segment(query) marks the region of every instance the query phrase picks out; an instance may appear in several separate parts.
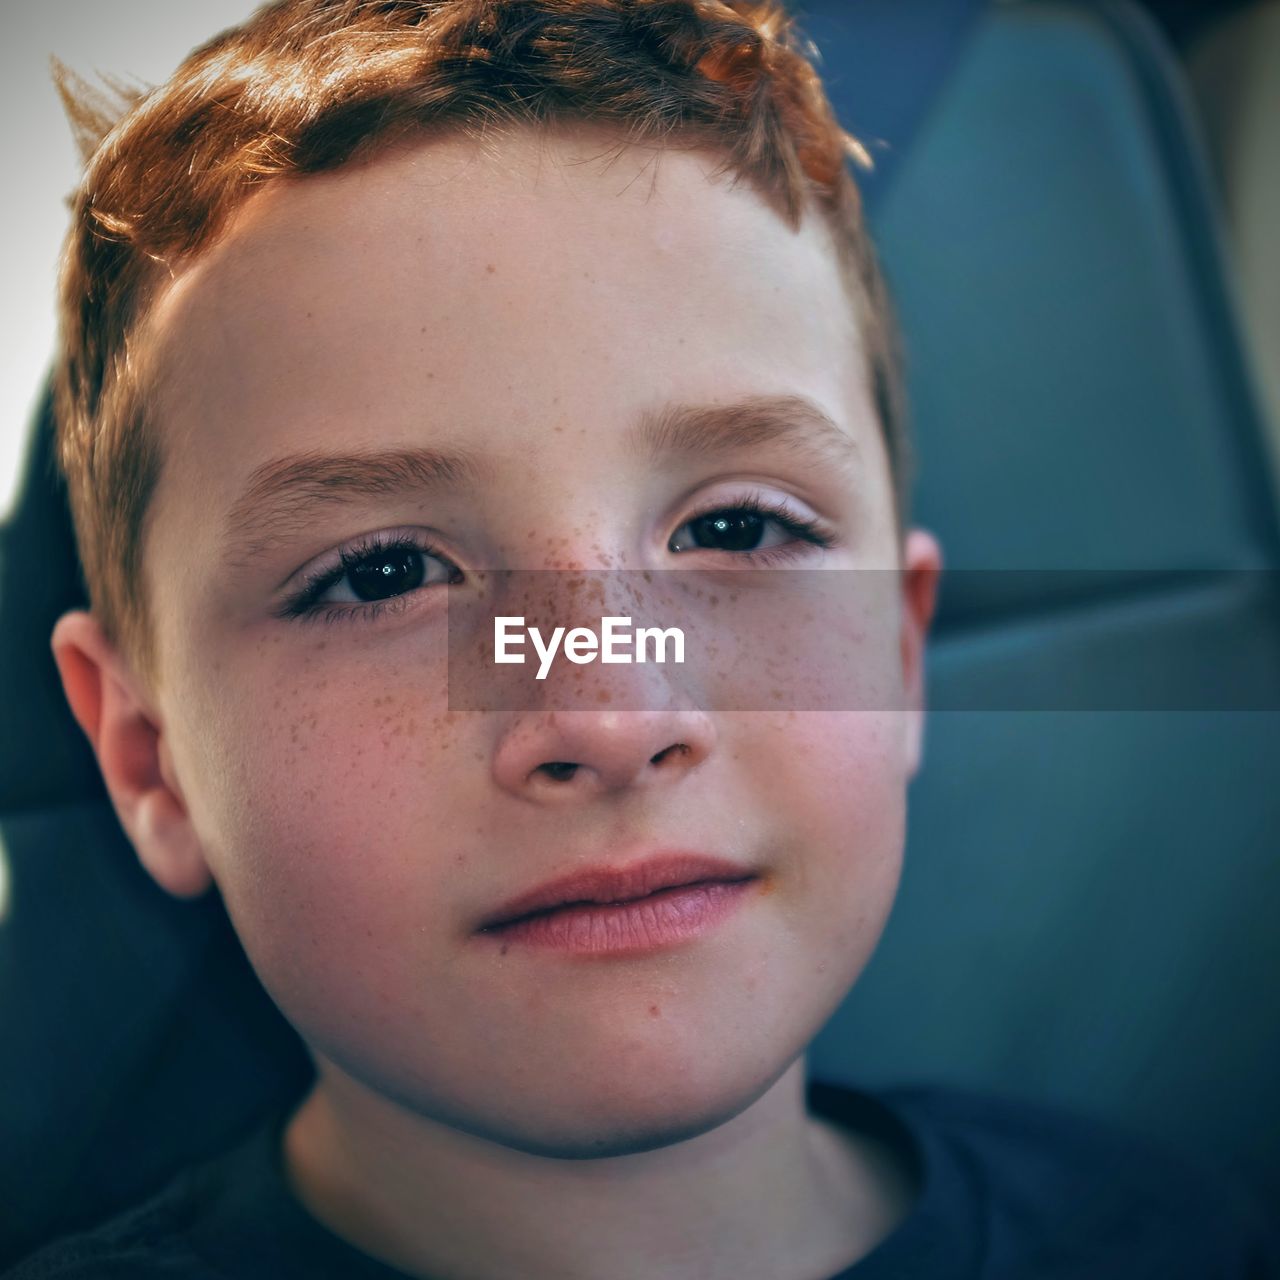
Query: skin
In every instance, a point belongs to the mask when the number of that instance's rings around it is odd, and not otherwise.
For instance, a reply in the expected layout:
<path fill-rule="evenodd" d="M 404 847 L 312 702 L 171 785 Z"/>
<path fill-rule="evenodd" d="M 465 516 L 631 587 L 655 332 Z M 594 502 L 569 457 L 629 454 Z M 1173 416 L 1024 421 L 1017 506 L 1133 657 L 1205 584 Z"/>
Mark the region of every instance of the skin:
<path fill-rule="evenodd" d="M 219 243 L 177 271 L 147 321 L 165 373 L 158 397 L 167 453 L 144 544 L 161 675 L 140 681 L 84 611 L 60 619 L 52 643 L 70 703 L 96 751 L 116 809 L 146 868 L 168 892 L 193 897 L 215 882 L 261 981 L 314 1053 L 319 1081 L 289 1122 L 283 1152 L 290 1184 L 312 1214 L 350 1242 L 412 1275 L 815 1280 L 862 1258 L 909 1213 L 913 1190 L 893 1153 L 806 1113 L 804 1050 L 860 975 L 882 932 L 900 877 L 907 783 L 920 764 L 923 653 L 942 557 L 926 530 L 895 537 L 889 468 L 868 391 L 854 313 L 837 280 L 832 244 L 815 214 L 795 234 L 745 185 L 711 177 L 717 156 L 609 147 L 586 128 L 538 137 L 517 131 L 482 149 L 464 138 L 408 143 L 332 173 L 268 185 L 241 208 Z M 480 567 L 725 570 L 732 550 L 669 550 L 669 540 L 706 502 L 754 491 L 829 522 L 839 541 L 795 565 L 902 570 L 893 598 L 850 642 L 891 658 L 899 710 L 724 712 L 665 708 L 652 668 L 624 710 L 452 712 L 446 702 L 443 592 L 467 588 L 423 586 L 397 616 L 308 622 L 275 617 L 282 581 L 367 532 L 424 529 L 467 582 Z M 573 868 L 674 846 L 718 853 L 758 873 L 765 891 L 693 943 L 605 960 L 495 945 L 473 933 L 479 921 L 513 895 Z M 468 446 L 492 471 L 476 491 L 385 496 L 322 509 L 263 560 L 235 569 L 221 559 L 223 519 L 259 464 L 286 452 L 409 445 Z M 808 395 L 859 447 L 851 480 L 763 444 L 641 468 L 620 441 L 636 415 L 667 400 L 717 404 L 751 393 Z M 355 608 L 347 582 L 325 596 L 338 610 Z M 560 780 L 539 766 L 559 760 L 579 767 Z"/>

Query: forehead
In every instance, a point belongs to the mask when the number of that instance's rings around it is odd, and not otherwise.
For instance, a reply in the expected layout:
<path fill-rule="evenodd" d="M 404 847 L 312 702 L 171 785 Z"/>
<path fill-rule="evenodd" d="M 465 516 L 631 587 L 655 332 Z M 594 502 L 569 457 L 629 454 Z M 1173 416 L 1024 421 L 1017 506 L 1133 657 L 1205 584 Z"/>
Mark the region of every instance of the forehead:
<path fill-rule="evenodd" d="M 151 519 L 189 549 L 234 502 L 252 471 L 290 449 L 467 446 L 524 480 L 534 436 L 551 466 L 570 424 L 580 461 L 585 427 L 589 447 L 603 451 L 637 416 L 662 402 L 796 391 L 812 395 L 837 421 L 868 418 L 860 345 L 827 227 L 812 213 L 795 233 L 747 184 L 712 176 L 722 157 L 705 151 L 624 147 L 603 130 L 514 132 L 486 143 L 463 137 L 404 143 L 329 173 L 273 181 L 241 207 L 218 242 L 174 276 L 148 314 L 147 336 L 157 352 L 158 410 L 165 464 Z"/>

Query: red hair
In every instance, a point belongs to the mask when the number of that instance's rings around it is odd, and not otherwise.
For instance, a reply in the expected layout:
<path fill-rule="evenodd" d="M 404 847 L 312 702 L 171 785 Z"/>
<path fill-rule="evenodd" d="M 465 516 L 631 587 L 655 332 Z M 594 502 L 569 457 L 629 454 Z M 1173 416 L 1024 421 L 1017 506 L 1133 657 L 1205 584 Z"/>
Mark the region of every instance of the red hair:
<path fill-rule="evenodd" d="M 817 51 L 799 36 L 779 0 L 278 0 L 194 50 L 167 82 L 145 93 L 108 82 L 121 101 L 115 104 L 55 62 L 55 79 L 86 160 L 84 180 L 75 193 L 59 283 L 60 341 L 54 372 L 56 451 L 68 492 L 90 602 L 107 634 L 144 676 L 156 677 L 141 563 L 147 510 L 162 464 L 162 442 L 148 409 L 148 353 L 135 335 L 150 295 L 175 266 L 212 242 L 232 212 L 274 176 L 327 171 L 407 133 L 477 132 L 496 124 L 546 125 L 585 120 L 613 123 L 628 144 L 708 146 L 723 156 L 721 169 L 745 179 L 794 231 L 812 202 L 829 222 L 843 278 L 857 310 L 894 483 L 899 537 L 905 525 L 910 467 L 894 327 L 847 160 L 868 163 L 861 145 L 838 125 L 811 59 Z"/>

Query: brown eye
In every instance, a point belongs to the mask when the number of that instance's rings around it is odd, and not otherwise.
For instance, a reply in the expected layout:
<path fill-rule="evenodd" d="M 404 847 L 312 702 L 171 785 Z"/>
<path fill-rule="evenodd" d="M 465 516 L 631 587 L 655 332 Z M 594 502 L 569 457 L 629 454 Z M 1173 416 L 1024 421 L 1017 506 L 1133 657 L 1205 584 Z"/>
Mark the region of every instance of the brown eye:
<path fill-rule="evenodd" d="M 733 551 L 753 550 L 757 547 L 767 522 L 765 518 L 753 512 L 738 510 L 728 510 L 698 517 L 688 523 L 695 545 Z"/>
<path fill-rule="evenodd" d="M 309 618 L 322 615 L 328 620 L 377 616 L 384 606 L 399 608 L 402 600 L 407 607 L 409 596 L 426 587 L 455 584 L 464 580 L 460 570 L 428 544 L 404 535 L 385 540 L 379 535 L 361 540 L 341 551 L 337 564 L 312 576 L 296 596 L 286 601 L 276 615 L 285 618 Z"/>
<path fill-rule="evenodd" d="M 363 558 L 348 565 L 346 573 L 354 593 L 362 601 L 380 600 L 416 589 L 425 580 L 424 553 L 415 547 L 394 547 Z"/>
<path fill-rule="evenodd" d="M 781 506 L 771 506 L 755 497 L 700 513 L 693 517 L 674 534 L 668 544 L 668 550 L 674 552 L 705 549 L 735 553 L 749 559 L 754 555 L 758 560 L 783 555 L 789 548 L 801 555 L 807 547 L 832 545 L 834 538 L 823 530 L 817 522 L 798 517 Z M 770 534 L 770 525 L 777 531 Z"/>

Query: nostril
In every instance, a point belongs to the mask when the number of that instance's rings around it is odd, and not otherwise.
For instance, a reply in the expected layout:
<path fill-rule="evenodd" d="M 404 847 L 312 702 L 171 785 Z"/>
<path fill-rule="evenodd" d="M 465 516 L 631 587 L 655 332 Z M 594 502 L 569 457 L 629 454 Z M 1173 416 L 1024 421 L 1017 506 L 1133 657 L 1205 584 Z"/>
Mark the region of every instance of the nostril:
<path fill-rule="evenodd" d="M 679 752 L 683 754 L 688 754 L 690 749 L 685 743 L 676 743 L 661 751 L 651 758 L 650 763 L 655 764 L 661 763 L 666 756 L 673 752 Z"/>
<path fill-rule="evenodd" d="M 564 780 L 572 777 L 578 766 L 575 762 L 548 762 L 540 767 L 556 780 Z"/>

